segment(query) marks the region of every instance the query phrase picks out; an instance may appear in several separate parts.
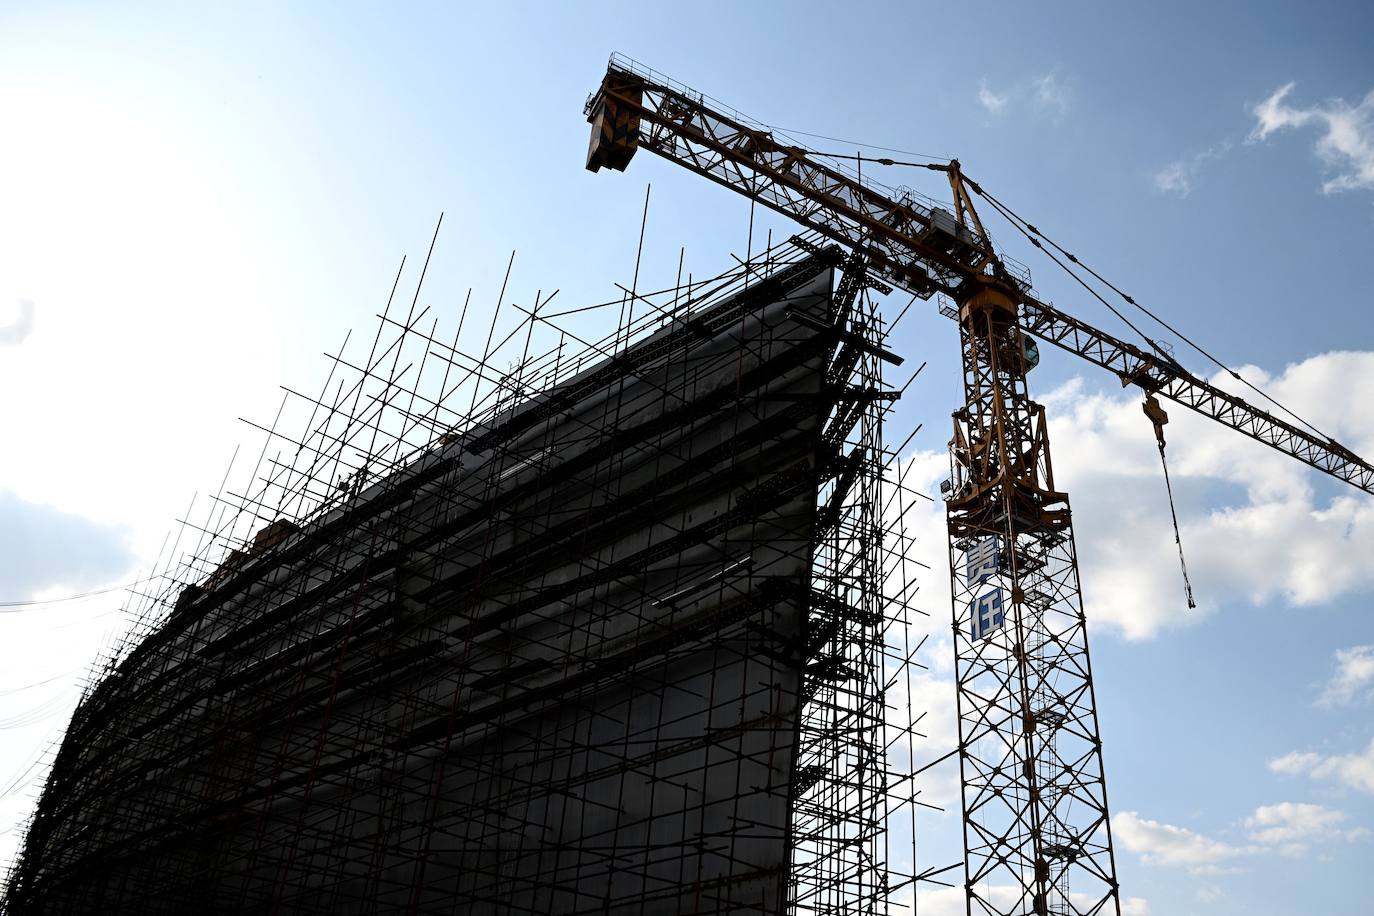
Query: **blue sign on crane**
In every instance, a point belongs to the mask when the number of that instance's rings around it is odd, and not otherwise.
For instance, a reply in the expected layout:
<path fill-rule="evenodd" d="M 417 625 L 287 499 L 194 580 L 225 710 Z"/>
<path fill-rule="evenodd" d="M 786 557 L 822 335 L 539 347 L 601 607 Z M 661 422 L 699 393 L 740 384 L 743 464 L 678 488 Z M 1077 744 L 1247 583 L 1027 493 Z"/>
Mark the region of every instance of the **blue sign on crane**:
<path fill-rule="evenodd" d="M 982 639 L 995 629 L 1000 629 L 1005 623 L 1003 593 L 1001 588 L 995 588 L 970 602 L 971 617 L 970 634 L 972 639 Z"/>
<path fill-rule="evenodd" d="M 997 536 L 989 536 L 981 539 L 967 549 L 965 556 L 966 576 L 970 584 L 980 583 L 996 575 L 998 571 L 999 547 Z"/>

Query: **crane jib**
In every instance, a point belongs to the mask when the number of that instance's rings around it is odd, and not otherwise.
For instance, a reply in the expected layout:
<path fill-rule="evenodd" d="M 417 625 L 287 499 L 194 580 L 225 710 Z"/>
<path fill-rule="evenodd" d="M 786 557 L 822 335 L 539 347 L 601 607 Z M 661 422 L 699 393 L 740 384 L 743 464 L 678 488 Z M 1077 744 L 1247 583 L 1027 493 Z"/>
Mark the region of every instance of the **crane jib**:
<path fill-rule="evenodd" d="M 809 150 L 776 142 L 770 132 L 708 106 L 702 98 L 613 65 L 585 109 L 593 129 L 586 167 L 594 172 L 603 167 L 623 171 L 641 146 L 778 211 L 865 256 L 871 272 L 924 299 L 941 292 L 959 300 L 968 295 L 975 266 L 991 252 L 987 240 L 938 207 L 887 198 L 869 183 L 812 158 Z M 1374 493 L 1374 466 L 1338 443 L 1321 439 L 1197 378 L 1165 356 L 1146 353 L 1030 297 L 1028 279 L 1016 283 L 1027 295 L 1021 310 L 1023 330 L 1113 372 L 1128 383 L 1160 394 L 1367 492 Z"/>
<path fill-rule="evenodd" d="M 1374 466 L 1341 444 L 1320 438 L 1191 374 L 1171 359 L 1139 349 L 1029 296 L 1020 309 L 1022 328 L 1030 334 L 1116 374 L 1124 384 L 1133 384 L 1148 392 L 1154 392 L 1366 492 L 1374 495 Z"/>
<path fill-rule="evenodd" d="M 622 171 L 641 147 L 749 197 L 865 255 L 872 272 L 925 299 L 938 291 L 961 299 L 969 288 L 966 282 L 994 260 L 987 240 L 959 217 L 911 193 L 894 199 L 867 181 L 813 158 L 811 151 L 775 140 L 773 133 L 707 107 L 701 100 L 626 71 L 612 69 L 587 105 L 587 115 L 593 129 L 586 168 L 597 172 L 602 166 Z"/>

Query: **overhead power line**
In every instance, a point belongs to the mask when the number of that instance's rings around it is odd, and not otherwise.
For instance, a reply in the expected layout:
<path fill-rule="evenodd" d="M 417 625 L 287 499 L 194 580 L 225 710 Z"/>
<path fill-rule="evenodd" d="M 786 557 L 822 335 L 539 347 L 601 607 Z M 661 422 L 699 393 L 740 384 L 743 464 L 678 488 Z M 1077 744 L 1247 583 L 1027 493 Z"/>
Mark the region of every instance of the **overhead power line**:
<path fill-rule="evenodd" d="M 159 576 L 150 576 L 129 582 L 57 598 L 24 600 L 0 601 L 0 612 L 11 612 L 37 606 L 65 603 L 131 588 L 154 580 Z"/>

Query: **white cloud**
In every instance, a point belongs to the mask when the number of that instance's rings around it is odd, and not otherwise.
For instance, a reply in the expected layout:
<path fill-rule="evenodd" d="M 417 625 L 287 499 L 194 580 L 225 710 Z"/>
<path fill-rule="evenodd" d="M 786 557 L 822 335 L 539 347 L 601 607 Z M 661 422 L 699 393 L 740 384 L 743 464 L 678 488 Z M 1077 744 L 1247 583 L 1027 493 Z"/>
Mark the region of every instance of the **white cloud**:
<path fill-rule="evenodd" d="M 1069 110 L 1071 94 L 1068 87 L 1054 72 L 1034 78 L 1032 82 L 1035 102 L 1042 108 L 1061 118 Z"/>
<path fill-rule="evenodd" d="M 1323 691 L 1318 701 L 1318 705 L 1329 706 L 1344 705 L 1369 696 L 1374 685 L 1374 645 L 1360 645 L 1337 650 L 1334 655 L 1336 669 Z"/>
<path fill-rule="evenodd" d="M 1173 162 L 1156 172 L 1153 179 L 1156 189 L 1162 192 L 1175 194 L 1181 198 L 1189 196 L 1193 188 L 1191 173 L 1188 169 L 1185 161 L 1179 160 Z"/>
<path fill-rule="evenodd" d="M 1153 181 L 1156 190 L 1183 198 L 1188 197 L 1195 188 L 1199 174 L 1207 163 L 1223 158 L 1233 145 L 1228 141 L 1222 141 L 1191 156 L 1181 158 L 1166 165 L 1154 174 Z"/>
<path fill-rule="evenodd" d="M 1317 779 L 1333 780 L 1360 792 L 1374 794 L 1374 738 L 1365 748 L 1348 754 L 1325 755 L 1313 752 L 1293 752 L 1269 761 L 1268 767 L 1275 772 L 1291 775 L 1304 774 Z"/>
<path fill-rule="evenodd" d="M 1139 897 L 1128 897 L 1121 900 L 1121 912 L 1122 916 L 1150 916 L 1150 907 L 1147 899 Z"/>
<path fill-rule="evenodd" d="M 1316 804 L 1284 802 L 1260 807 L 1243 823 L 1251 831 L 1249 837 L 1253 842 L 1276 848 L 1284 855 L 1299 855 L 1305 852 L 1307 843 L 1313 841 L 1352 841 L 1366 836 L 1368 831 L 1362 828 L 1346 828 L 1347 815 L 1343 812 Z"/>
<path fill-rule="evenodd" d="M 1058 123 L 1070 110 L 1072 103 L 1072 90 L 1068 83 L 1055 73 L 1051 72 L 1022 79 L 999 91 L 993 89 L 986 78 L 980 79 L 977 97 L 979 103 L 989 113 L 1000 115 L 1015 107 Z"/>
<path fill-rule="evenodd" d="M 912 743 L 909 757 L 906 741 L 899 741 L 889 753 L 894 755 L 893 764 L 898 772 L 905 772 L 910 762 L 920 768 L 947 754 L 958 745 L 958 726 L 955 700 L 956 693 L 952 672 L 953 649 L 948 639 L 926 642 L 919 655 L 919 661 L 930 666 L 930 670 L 913 672 L 910 679 L 911 708 L 919 719 L 915 724 L 918 735 Z M 961 805 L 958 763 L 957 758 L 952 758 L 922 773 L 918 785 L 921 802 L 949 811 L 958 811 Z M 887 693 L 887 702 L 904 716 L 907 691 L 906 679 L 902 679 Z"/>
<path fill-rule="evenodd" d="M 13 321 L 0 326 L 0 346 L 17 345 L 23 342 L 33 330 L 36 310 L 33 301 L 26 299 L 18 299 L 17 304 L 17 314 Z"/>
<path fill-rule="evenodd" d="M 1322 131 L 1315 148 L 1318 155 L 1336 174 L 1322 184 L 1323 193 L 1374 189 L 1374 91 L 1370 92 L 1358 105 L 1352 106 L 1339 97 L 1324 104 L 1301 108 L 1290 105 L 1287 101 L 1296 84 L 1290 81 L 1252 109 L 1256 124 L 1250 135 L 1251 141 L 1262 141 L 1279 130 L 1315 126 Z"/>
<path fill-rule="evenodd" d="M 989 87 L 987 81 L 984 79 L 979 82 L 978 99 L 979 103 L 989 112 L 995 114 L 1002 112 L 1005 108 L 1008 100 L 1007 95 L 993 92 Z"/>
<path fill-rule="evenodd" d="M 1274 92 L 1265 100 L 1254 107 L 1251 113 L 1257 119 L 1257 123 L 1251 134 L 1252 139 L 1263 140 L 1272 132 L 1285 127 L 1303 126 L 1313 118 L 1311 112 L 1293 109 L 1284 104 L 1284 100 L 1296 86 L 1296 82 L 1289 82 Z"/>
<path fill-rule="evenodd" d="M 1124 849 L 1138 854 L 1146 864 L 1185 867 L 1195 873 L 1217 873 L 1220 864 L 1253 851 L 1246 847 L 1239 847 L 1208 838 L 1189 829 L 1143 818 L 1135 810 L 1117 813 L 1112 819 L 1113 840 Z"/>
<path fill-rule="evenodd" d="M 1305 854 L 1310 843 L 1320 841 L 1326 846 L 1339 842 L 1351 842 L 1365 838 L 1370 832 L 1363 828 L 1347 826 L 1347 816 L 1344 812 L 1316 804 L 1283 802 L 1259 807 L 1241 823 L 1248 832 L 1248 843 L 1241 845 L 1217 840 L 1183 827 L 1144 818 L 1134 811 L 1120 812 L 1111 819 L 1114 840 L 1122 849 L 1136 853 L 1146 865 L 1184 868 L 1193 875 L 1224 875 L 1241 870 L 1235 860 L 1257 855 L 1274 854 L 1293 857 Z"/>
<path fill-rule="evenodd" d="M 1231 430 L 1180 407 L 1170 407 L 1168 458 L 1178 501 L 1183 543 L 1200 608 L 1186 610 L 1158 453 L 1137 396 L 1086 393 L 1080 381 L 1044 395 L 1052 443 L 1073 443 L 1055 450 L 1056 485 L 1072 494 L 1086 607 L 1094 626 L 1110 628 L 1132 639 L 1150 638 L 1164 628 L 1185 626 L 1232 603 L 1282 600 L 1299 608 L 1374 588 L 1374 501 L 1352 491 L 1319 500 L 1313 488 L 1316 472 Z M 1329 353 L 1292 365 L 1274 377 L 1249 367 L 1243 373 L 1360 454 L 1374 453 L 1374 353 Z"/>
<path fill-rule="evenodd" d="M 1295 775 L 1308 772 L 1322 759 L 1321 755 L 1310 752 L 1291 752 L 1268 761 L 1268 766 L 1272 771 L 1289 775 Z"/>

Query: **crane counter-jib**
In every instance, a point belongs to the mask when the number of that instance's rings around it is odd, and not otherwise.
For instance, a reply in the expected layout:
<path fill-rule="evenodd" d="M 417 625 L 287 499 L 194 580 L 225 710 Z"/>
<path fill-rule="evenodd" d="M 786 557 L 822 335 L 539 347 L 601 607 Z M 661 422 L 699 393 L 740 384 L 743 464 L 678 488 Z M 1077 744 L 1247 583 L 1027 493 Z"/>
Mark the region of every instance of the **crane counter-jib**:
<path fill-rule="evenodd" d="M 593 129 L 586 168 L 624 170 L 641 147 L 746 195 L 865 255 L 871 272 L 923 298 L 940 291 L 961 299 L 972 289 L 967 281 L 997 266 L 1025 290 L 1030 280 L 1023 268 L 998 257 L 974 220 L 966 218 L 967 208 L 956 206 L 953 212 L 913 191 L 886 189 L 796 144 L 780 142 L 773 132 L 706 105 L 702 97 L 613 65 L 585 110 Z M 952 184 L 958 185 L 958 164 L 931 163 L 930 169 L 951 174 Z"/>

